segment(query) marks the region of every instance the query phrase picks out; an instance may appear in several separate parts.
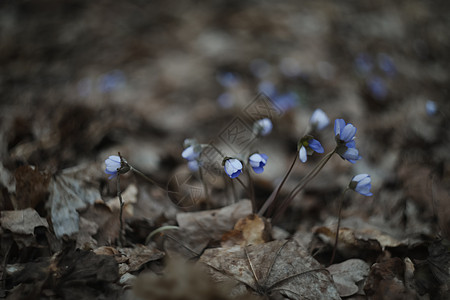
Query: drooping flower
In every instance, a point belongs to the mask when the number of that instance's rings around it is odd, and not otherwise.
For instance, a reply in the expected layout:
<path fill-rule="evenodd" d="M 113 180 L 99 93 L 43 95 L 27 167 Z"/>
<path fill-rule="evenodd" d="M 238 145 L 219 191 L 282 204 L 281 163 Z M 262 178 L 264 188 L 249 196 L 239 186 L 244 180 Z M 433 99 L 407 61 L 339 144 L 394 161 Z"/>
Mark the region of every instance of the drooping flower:
<path fill-rule="evenodd" d="M 325 113 L 324 111 L 319 108 L 320 109 L 316 109 L 311 116 L 310 121 L 310 123 L 313 128 L 314 129 L 321 130 L 325 128 L 329 123 L 329 119 Z"/>
<path fill-rule="evenodd" d="M 227 175 L 231 178 L 235 178 L 239 176 L 241 174 L 243 166 L 241 162 L 237 159 L 233 158 L 229 158 L 225 160 L 224 165 L 224 169 Z"/>
<path fill-rule="evenodd" d="M 314 139 L 312 136 L 308 135 L 304 136 L 299 142 L 299 158 L 303 163 L 307 161 L 307 155 L 311 155 L 313 152 L 322 153 L 324 152 L 324 149 L 318 140 Z"/>
<path fill-rule="evenodd" d="M 370 192 L 371 186 L 371 179 L 369 175 L 367 174 L 360 174 L 353 177 L 349 185 L 349 188 L 365 196 L 370 196 L 374 195 Z"/>
<path fill-rule="evenodd" d="M 128 164 L 124 159 L 119 156 L 113 155 L 114 156 L 110 156 L 105 160 L 106 170 L 105 168 L 105 173 L 110 174 L 109 179 L 111 179 L 115 177 L 119 174 L 123 174 L 129 171 L 130 170 L 130 166 Z"/>
<path fill-rule="evenodd" d="M 352 163 L 354 163 L 361 158 L 357 149 L 354 141 L 356 132 L 357 131 L 356 127 L 349 123 L 347 125 L 343 119 L 336 119 L 334 128 L 335 134 L 335 138 L 337 145 L 336 153 L 338 153 L 343 159 L 347 160 Z"/>
<path fill-rule="evenodd" d="M 188 147 L 182 152 L 182 157 L 189 161 L 191 161 L 196 160 L 199 156 L 200 155 L 199 147 L 198 145 L 192 145 Z"/>
<path fill-rule="evenodd" d="M 429 116 L 431 116 L 435 114 L 436 114 L 437 110 L 437 106 L 435 102 L 431 100 L 428 100 L 426 103 L 426 111 Z"/>
<path fill-rule="evenodd" d="M 251 166 L 254 172 L 258 174 L 262 173 L 264 170 L 264 166 L 266 165 L 268 158 L 269 157 L 265 154 L 253 153 L 249 158 L 249 163 Z"/>
<path fill-rule="evenodd" d="M 273 127 L 273 125 L 270 119 L 268 118 L 264 118 L 254 122 L 253 129 L 254 133 L 258 136 L 264 136 L 268 135 L 271 131 Z"/>

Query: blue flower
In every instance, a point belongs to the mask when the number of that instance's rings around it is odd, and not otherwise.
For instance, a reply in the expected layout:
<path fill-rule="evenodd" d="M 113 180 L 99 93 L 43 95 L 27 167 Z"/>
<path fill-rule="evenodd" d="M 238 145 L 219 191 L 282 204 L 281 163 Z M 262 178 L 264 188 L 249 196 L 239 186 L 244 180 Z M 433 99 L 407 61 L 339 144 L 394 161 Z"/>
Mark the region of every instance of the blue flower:
<path fill-rule="evenodd" d="M 235 178 L 239 176 L 241 174 L 243 166 L 241 162 L 237 159 L 233 158 L 230 158 L 226 160 L 224 164 L 224 169 L 227 175 L 231 178 Z"/>
<path fill-rule="evenodd" d="M 105 160 L 106 170 L 105 168 L 105 173 L 110 174 L 109 179 L 111 179 L 117 176 L 117 174 L 123 174 L 129 171 L 130 167 L 124 159 L 122 159 L 122 161 L 120 156 L 112 155 L 114 156 L 110 156 Z"/>
<path fill-rule="evenodd" d="M 426 103 L 426 111 L 429 116 L 431 116 L 435 114 L 436 114 L 437 110 L 437 106 L 435 102 L 431 100 L 428 100 Z"/>
<path fill-rule="evenodd" d="M 385 81 L 381 78 L 376 76 L 366 81 L 367 85 L 373 97 L 377 100 L 383 100 L 387 97 L 388 92 Z"/>
<path fill-rule="evenodd" d="M 253 126 L 253 130 L 256 135 L 259 136 L 264 136 L 268 135 L 271 131 L 273 127 L 273 125 L 270 119 L 267 118 L 266 118 L 255 121 Z"/>
<path fill-rule="evenodd" d="M 371 179 L 369 175 L 367 174 L 360 174 L 353 177 L 349 185 L 349 188 L 365 196 L 370 196 L 374 195 L 370 192 L 371 186 Z"/>
<path fill-rule="evenodd" d="M 258 174 L 263 172 L 264 170 L 264 166 L 266 165 L 268 158 L 269 157 L 265 154 L 253 153 L 249 158 L 249 163 L 254 171 L 254 172 Z"/>
<path fill-rule="evenodd" d="M 196 145 L 192 145 L 188 147 L 182 152 L 182 157 L 189 161 L 191 161 L 195 160 L 199 157 L 200 153 L 199 149 L 197 148 L 200 146 Z"/>
<path fill-rule="evenodd" d="M 319 130 L 319 131 L 323 129 L 329 124 L 329 120 L 326 114 L 319 108 L 320 109 L 316 109 L 311 116 L 310 121 L 311 126 L 315 129 Z"/>
<path fill-rule="evenodd" d="M 219 73 L 216 77 L 217 80 L 223 87 L 228 88 L 232 88 L 238 84 L 239 83 L 239 79 L 234 73 L 230 72 L 221 72 L 223 73 Z"/>
<path fill-rule="evenodd" d="M 126 80 L 123 72 L 119 70 L 115 70 L 113 71 L 108 73 L 101 76 L 99 84 L 99 88 L 101 92 L 105 93 L 110 92 L 117 89 L 122 85 L 124 84 Z"/>
<path fill-rule="evenodd" d="M 189 160 L 187 164 L 189 169 L 194 172 L 199 170 L 199 168 L 200 164 L 198 160 L 191 160 L 190 162 Z"/>
<path fill-rule="evenodd" d="M 384 53 L 379 53 L 378 56 L 378 65 L 380 69 L 384 71 L 387 75 L 392 77 L 393 76 L 396 74 L 396 68 L 394 63 L 391 57 L 388 55 Z"/>
<path fill-rule="evenodd" d="M 354 163 L 361 158 L 357 149 L 354 141 L 356 132 L 357 131 L 356 127 L 349 123 L 347 125 L 343 119 L 336 119 L 334 128 L 335 134 L 335 138 L 337 145 L 336 151 L 343 159 L 347 160 L 352 163 Z"/>
<path fill-rule="evenodd" d="M 371 57 L 366 53 L 360 53 L 355 60 L 355 63 L 357 70 L 364 74 L 370 73 L 373 67 L 373 65 Z"/>
<path fill-rule="evenodd" d="M 324 149 L 318 140 L 314 139 L 311 135 L 307 135 L 300 140 L 299 145 L 299 158 L 303 163 L 307 161 L 307 154 L 311 155 L 313 152 L 322 153 L 324 152 Z"/>

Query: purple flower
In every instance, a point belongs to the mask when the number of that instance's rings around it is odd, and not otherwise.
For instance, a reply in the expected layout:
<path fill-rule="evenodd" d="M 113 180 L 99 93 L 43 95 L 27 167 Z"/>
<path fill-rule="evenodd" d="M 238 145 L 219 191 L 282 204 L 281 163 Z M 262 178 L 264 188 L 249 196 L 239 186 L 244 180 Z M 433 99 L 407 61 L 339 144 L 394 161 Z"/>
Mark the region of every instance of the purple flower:
<path fill-rule="evenodd" d="M 228 158 L 230 159 L 225 160 L 224 167 L 224 169 L 227 175 L 232 179 L 237 177 L 241 174 L 243 166 L 241 162 L 237 159 L 233 158 Z"/>
<path fill-rule="evenodd" d="M 335 138 L 337 145 L 336 151 L 343 159 L 347 160 L 352 163 L 354 163 L 361 158 L 357 149 L 354 141 L 356 132 L 357 131 L 356 127 L 349 123 L 347 125 L 343 119 L 336 119 L 334 128 L 335 134 Z"/>
<path fill-rule="evenodd" d="M 319 108 L 320 109 L 316 109 L 311 116 L 310 121 L 311 126 L 315 129 L 319 130 L 319 131 L 325 128 L 329 123 L 329 119 L 325 113 L 324 111 Z"/>
<path fill-rule="evenodd" d="M 307 160 L 307 154 L 311 155 L 313 152 L 322 153 L 325 151 L 319 141 L 315 139 L 311 136 L 308 135 L 306 136 L 300 140 L 299 145 L 299 158 L 304 164 Z"/>
<path fill-rule="evenodd" d="M 123 174 L 129 171 L 130 167 L 124 159 L 121 160 L 120 156 L 112 155 L 114 156 L 110 156 L 105 160 L 106 170 L 105 168 L 105 173 L 110 174 L 109 179 L 111 179 L 115 177 L 119 174 Z"/>
<path fill-rule="evenodd" d="M 273 125 L 270 119 L 267 118 L 266 118 L 255 121 L 253 126 L 253 130 L 256 135 L 259 136 L 264 136 L 268 135 L 271 131 L 273 127 Z"/>
<path fill-rule="evenodd" d="M 349 188 L 365 196 L 370 196 L 374 195 L 370 192 L 371 186 L 371 179 L 369 175 L 367 174 L 360 174 L 353 177 L 349 185 Z"/>
<path fill-rule="evenodd" d="M 264 170 L 264 166 L 266 165 L 268 158 L 269 157 L 265 154 L 253 153 L 249 158 L 249 163 L 254 171 L 254 172 L 258 174 L 263 172 Z"/>

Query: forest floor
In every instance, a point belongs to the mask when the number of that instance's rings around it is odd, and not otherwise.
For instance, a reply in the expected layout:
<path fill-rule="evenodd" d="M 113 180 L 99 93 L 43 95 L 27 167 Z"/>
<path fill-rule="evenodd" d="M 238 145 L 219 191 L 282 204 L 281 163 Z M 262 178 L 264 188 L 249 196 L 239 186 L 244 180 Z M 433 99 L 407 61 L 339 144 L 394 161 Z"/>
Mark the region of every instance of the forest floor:
<path fill-rule="evenodd" d="M 3 1 L 0 5 L 0 198 L 0 299 L 445 299 L 450 299 L 450 73 L 450 3 L 443 1 L 285 1 L 279 2 L 259 1 L 61 1 Z M 282 201 L 336 147 L 334 121 L 341 118 L 357 127 L 355 143 L 362 158 L 353 164 L 335 154 L 284 208 Z M 298 141 L 308 132 L 325 148 L 325 154 L 313 153 L 304 164 L 298 158 L 272 206 L 261 210 L 284 177 L 298 153 Z M 188 163 L 182 156 L 184 139 L 195 139 L 203 145 L 200 172 L 188 168 Z M 105 172 L 105 159 L 119 153 L 135 169 L 110 179 Z M 370 174 L 372 197 L 345 190 L 356 174 Z M 221 163 L 226 156 L 244 161 L 244 173 L 233 179 L 227 176 Z M 331 121 L 323 130 L 308 131 L 310 116 L 320 107 Z M 263 173 L 257 175 L 245 162 L 254 151 L 269 156 Z M 267 117 L 274 123 L 272 133 L 256 139 L 253 133 L 254 121 Z M 338 245 L 333 256 L 340 202 L 342 206 Z M 120 197 L 123 201 L 121 237 Z"/>

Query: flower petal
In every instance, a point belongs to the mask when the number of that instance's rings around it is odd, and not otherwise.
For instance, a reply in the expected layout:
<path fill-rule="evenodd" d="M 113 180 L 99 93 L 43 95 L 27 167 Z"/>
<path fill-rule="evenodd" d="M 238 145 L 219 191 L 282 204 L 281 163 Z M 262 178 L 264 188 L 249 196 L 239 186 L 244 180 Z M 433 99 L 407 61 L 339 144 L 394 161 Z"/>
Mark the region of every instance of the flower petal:
<path fill-rule="evenodd" d="M 299 154 L 299 158 L 304 164 L 307 160 L 307 152 L 305 147 L 303 145 L 300 149 Z"/>
<path fill-rule="evenodd" d="M 313 139 L 308 142 L 309 143 L 309 147 L 313 150 L 318 153 L 324 153 L 324 149 L 318 140 L 314 139 Z"/>
<path fill-rule="evenodd" d="M 344 128 L 346 124 L 344 120 L 342 119 L 337 119 L 335 120 L 334 129 L 335 135 L 341 135 L 341 130 L 343 130 L 343 128 Z"/>
<path fill-rule="evenodd" d="M 340 138 L 342 141 L 349 142 L 353 139 L 355 135 L 357 130 L 356 127 L 349 123 L 343 129 L 340 135 Z"/>

